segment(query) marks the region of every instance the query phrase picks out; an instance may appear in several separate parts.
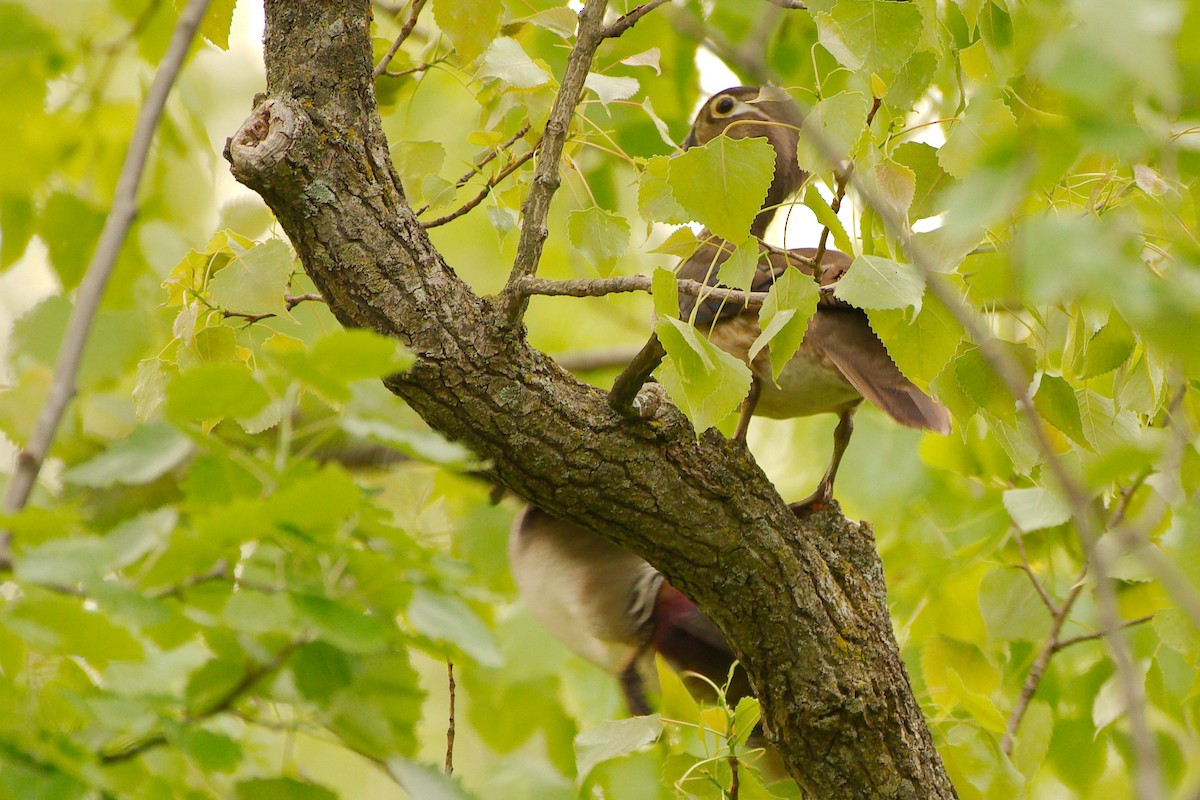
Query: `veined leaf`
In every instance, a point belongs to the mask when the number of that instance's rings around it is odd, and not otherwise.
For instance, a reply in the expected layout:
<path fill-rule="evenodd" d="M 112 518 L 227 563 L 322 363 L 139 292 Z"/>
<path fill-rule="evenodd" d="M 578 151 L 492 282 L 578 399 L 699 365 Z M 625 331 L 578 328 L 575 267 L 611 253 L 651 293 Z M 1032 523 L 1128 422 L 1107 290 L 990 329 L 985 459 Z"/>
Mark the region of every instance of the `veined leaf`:
<path fill-rule="evenodd" d="M 691 325 L 674 318 L 660 317 L 656 323 L 655 330 L 668 355 L 655 374 L 676 403 L 692 422 L 698 434 L 708 429 L 734 411 L 747 396 L 751 375 L 750 370 L 743 362 L 712 344 Z"/>
<path fill-rule="evenodd" d="M 730 241 L 742 241 L 747 237 L 751 223 L 758 214 L 774 175 L 774 150 L 765 138 L 737 139 L 719 136 L 702 146 L 692 148 L 670 160 L 667 180 L 676 200 L 687 212 L 717 235 Z"/>

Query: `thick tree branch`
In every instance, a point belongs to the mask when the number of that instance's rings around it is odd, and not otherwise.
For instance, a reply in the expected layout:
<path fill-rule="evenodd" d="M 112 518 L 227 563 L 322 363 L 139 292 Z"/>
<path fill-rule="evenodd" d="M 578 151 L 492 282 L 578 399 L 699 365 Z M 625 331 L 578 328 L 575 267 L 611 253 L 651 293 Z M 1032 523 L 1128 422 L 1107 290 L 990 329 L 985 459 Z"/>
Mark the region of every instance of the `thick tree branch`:
<path fill-rule="evenodd" d="M 137 209 L 137 191 L 157 126 L 167 99 L 208 5 L 208 0 L 191 0 L 178 19 L 171 41 L 142 105 L 114 193 L 113 201 L 94 253 L 81 282 L 60 350 L 50 391 L 29 440 L 17 457 L 16 467 L 6 491 L 3 509 L 11 513 L 24 507 L 51 446 L 66 408 L 75 393 L 77 374 L 95 315 Z M 0 569 L 11 566 L 9 532 L 0 532 Z"/>
<path fill-rule="evenodd" d="M 235 176 L 266 199 L 333 313 L 346 325 L 367 327 L 402 338 L 418 359 L 412 369 L 387 381 L 432 427 L 490 460 L 499 482 L 552 514 L 584 525 L 644 556 L 700 605 L 727 634 L 763 704 L 763 725 L 800 784 L 826 798 L 947 798 L 955 796 L 914 698 L 892 633 L 882 570 L 869 527 L 853 525 L 832 511 L 798 521 L 744 448 L 711 431 L 698 437 L 681 414 L 666 403 L 644 419 L 628 420 L 609 409 L 603 392 L 578 382 L 545 355 L 529 347 L 499 308 L 525 307 L 517 282 L 536 266 L 562 142 L 579 89 L 595 48 L 602 2 L 588 2 L 539 158 L 538 175 L 526 211 L 527 243 L 507 295 L 495 301 L 477 298 L 444 261 L 409 207 L 392 164 L 372 95 L 367 0 L 334 4 L 319 0 L 267 0 L 266 50 L 269 94 L 226 147 Z"/>

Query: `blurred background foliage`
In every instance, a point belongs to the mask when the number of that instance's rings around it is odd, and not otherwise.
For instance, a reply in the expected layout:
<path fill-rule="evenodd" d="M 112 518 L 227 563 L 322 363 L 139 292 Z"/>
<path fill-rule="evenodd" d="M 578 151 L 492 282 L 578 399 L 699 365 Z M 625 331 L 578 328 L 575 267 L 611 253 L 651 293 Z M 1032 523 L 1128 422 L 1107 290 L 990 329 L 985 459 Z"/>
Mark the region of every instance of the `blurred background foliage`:
<path fill-rule="evenodd" d="M 1166 797 L 1194 797 L 1200 782 L 1200 640 L 1194 615 L 1200 583 L 1196 378 L 1200 378 L 1200 256 L 1194 193 L 1200 169 L 1200 6 L 1198 0 L 913 0 L 810 0 L 807 11 L 759 0 L 676 0 L 601 48 L 567 155 L 540 275 L 553 278 L 646 273 L 677 260 L 658 249 L 675 221 L 646 160 L 673 152 L 702 96 L 736 82 L 770 81 L 787 88 L 915 233 L 957 293 L 1024 367 L 1054 452 L 1041 451 L 990 365 L 939 300 L 877 294 L 869 317 L 904 371 L 939 394 L 956 417 L 952 436 L 919 435 L 865 407 L 836 489 L 847 516 L 872 521 L 887 572 L 894 623 L 916 691 L 961 797 L 1131 797 L 1135 761 L 1129 714 L 1147 718 Z M 553 642 L 516 599 L 504 556 L 514 500 L 493 505 L 472 455 L 433 434 L 377 380 L 409 363 L 401 347 L 360 332 L 344 333 L 320 303 L 260 200 L 234 184 L 219 153 L 264 86 L 257 3 L 216 0 L 166 109 L 140 195 L 139 213 L 91 334 L 76 395 L 30 506 L 2 521 L 14 536 L 14 568 L 0 588 L 0 797 L 516 798 L 728 796 L 727 755 L 747 731 L 732 710 L 700 711 L 670 674 L 661 676 L 665 723 L 626 721 L 615 682 Z M 11 465 L 45 398 L 66 320 L 104 219 L 138 108 L 178 16 L 166 0 L 0 1 L 0 353 L 0 448 Z M 427 221 L 451 214 L 537 143 L 572 41 L 574 10 L 555 0 L 432 0 L 376 85 L 384 124 L 409 199 Z M 578 368 L 602 387 L 649 330 L 650 297 L 620 294 L 600 299 L 535 298 L 526 319 L 532 343 Z M 533 161 L 516 165 L 473 210 L 429 230 L 448 263 L 481 294 L 499 290 L 508 271 Z M 1131 709 L 1100 631 L 1094 583 L 1068 507 L 1045 466 L 1052 455 L 1079 477 L 1110 528 L 1102 538 L 1144 701 Z M 805 495 L 824 470 L 833 418 L 754 422 L 748 443 L 787 500 Z M 851 249 L 908 267 L 897 233 L 852 190 L 840 215 Z M 814 245 L 836 177 L 810 152 L 816 175 L 806 195 L 769 234 L 775 244 Z M 408 4 L 375 5 L 378 60 L 411 14 Z M 447 658 L 456 664 L 454 781 L 442 776 L 448 712 Z M 796 795 L 754 773 L 743 778 L 741 798 Z M 871 96 L 884 100 L 871 126 L 864 125 Z M 1042 663 L 1031 704 L 1020 698 Z M 701 721 L 731 737 L 696 732 Z"/>

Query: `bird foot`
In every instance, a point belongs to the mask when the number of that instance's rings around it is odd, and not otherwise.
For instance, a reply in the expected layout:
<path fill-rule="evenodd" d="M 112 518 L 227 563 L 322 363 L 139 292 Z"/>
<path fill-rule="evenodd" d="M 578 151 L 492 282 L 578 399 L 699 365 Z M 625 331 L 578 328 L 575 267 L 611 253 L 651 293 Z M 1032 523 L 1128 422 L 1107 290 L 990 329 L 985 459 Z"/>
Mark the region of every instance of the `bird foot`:
<path fill-rule="evenodd" d="M 813 515 L 827 509 L 832 502 L 832 487 L 820 486 L 808 498 L 789 505 L 789 507 L 796 516 L 801 517 Z"/>

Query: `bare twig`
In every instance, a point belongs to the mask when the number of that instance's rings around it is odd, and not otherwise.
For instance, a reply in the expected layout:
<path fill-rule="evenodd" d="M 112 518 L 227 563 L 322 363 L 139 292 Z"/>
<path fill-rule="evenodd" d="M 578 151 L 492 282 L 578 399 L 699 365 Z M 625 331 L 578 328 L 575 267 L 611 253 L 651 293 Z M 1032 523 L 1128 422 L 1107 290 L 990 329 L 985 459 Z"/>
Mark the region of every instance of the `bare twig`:
<path fill-rule="evenodd" d="M 113 197 L 113 202 L 97 245 L 80 286 L 59 354 L 51 389 L 28 442 L 20 453 L 5 496 L 4 509 L 9 512 L 17 511 L 25 506 L 55 436 L 65 410 L 75 392 L 77 374 L 93 320 L 106 286 L 137 210 L 137 192 L 153 138 L 167 98 L 208 5 L 208 0 L 191 0 L 178 19 L 170 44 L 142 105 Z M 0 568 L 11 567 L 10 533 L 0 532 Z"/>
<path fill-rule="evenodd" d="M 527 276 L 519 281 L 517 290 L 526 295 L 536 295 L 582 297 L 598 297 L 616 293 L 641 292 L 652 292 L 652 279 L 644 274 L 597 279 L 551 280 Z M 759 307 L 767 299 L 769 292 L 751 292 L 712 286 L 703 282 L 687 279 L 678 279 L 675 284 L 679 292 L 686 295 Z"/>
<path fill-rule="evenodd" d="M 1042 583 L 1035 574 L 1028 559 L 1024 545 L 1023 535 L 1019 528 L 1014 527 L 1012 530 L 1021 560 L 1020 568 L 1026 573 L 1043 603 L 1054 617 L 1059 613 L 1059 609 L 1050 596 Z"/>
<path fill-rule="evenodd" d="M 781 8 L 792 10 L 803 10 L 807 9 L 806 4 L 800 0 L 769 0 L 767 1 Z"/>
<path fill-rule="evenodd" d="M 491 177 L 476 196 L 454 211 L 443 216 L 427 222 L 422 222 L 423 227 L 428 229 L 445 224 L 464 215 L 477 206 L 488 196 L 494 187 L 532 158 L 538 150 L 536 145 L 533 149 L 513 159 L 511 163 Z"/>
<path fill-rule="evenodd" d="M 1059 634 L 1084 586 L 1087 569 L 1086 564 L 1077 577 L 1069 593 L 1053 616 L 1049 633 L 1046 641 L 1032 665 L 1008 720 L 1001 744 L 1003 751 L 1007 754 L 1011 754 L 1015 736 L 1020 724 L 1052 658 L 1059 648 Z"/>
<path fill-rule="evenodd" d="M 1101 639 L 1104 635 L 1103 631 L 1079 635 L 1060 640 L 1056 643 L 1055 648 L 1056 652 L 1079 643 Z M 1141 617 L 1126 621 L 1122 625 L 1123 628 L 1127 628 L 1153 621 L 1155 615 L 1146 615 Z"/>
<path fill-rule="evenodd" d="M 456 684 L 454 674 L 454 666 L 452 660 L 447 660 L 448 694 L 449 703 L 447 735 L 447 741 L 444 770 L 447 775 L 453 775 L 453 756 L 456 728 L 456 714 L 455 710 L 456 698 Z"/>
<path fill-rule="evenodd" d="M 321 295 L 313 293 L 306 293 L 299 295 L 285 295 L 285 304 L 289 311 L 304 302 L 315 302 L 326 303 L 325 299 Z M 225 318 L 241 318 L 251 323 L 278 316 L 272 312 L 256 314 L 226 310 L 222 312 Z"/>
<path fill-rule="evenodd" d="M 651 11 L 670 0 L 650 0 L 637 7 L 602 29 L 601 34 L 603 38 L 613 38 L 621 36 L 627 30 L 632 27 L 644 16 Z"/>
<path fill-rule="evenodd" d="M 276 672 L 283 665 L 302 642 L 294 641 L 286 645 L 266 663 L 249 665 L 241 679 L 208 707 L 194 714 L 185 714 L 182 721 L 183 725 L 199 722 L 231 709 L 233 705 L 261 679 Z M 108 765 L 125 762 L 167 743 L 166 734 L 156 733 L 142 739 L 129 747 L 101 754 L 99 759 L 102 764 Z"/>
<path fill-rule="evenodd" d="M 393 43 L 373 71 L 373 77 L 378 77 L 386 71 L 387 66 L 415 27 L 419 16 L 427 0 L 413 0 L 412 8 L 409 18 L 402 27 Z"/>
<path fill-rule="evenodd" d="M 526 123 L 507 140 L 498 147 L 490 150 L 476 161 L 472 169 L 463 174 L 456 182 L 454 186 L 455 190 L 461 189 L 468 182 L 479 173 L 481 169 L 497 157 L 500 152 L 505 152 L 530 130 L 530 124 Z M 430 207 L 428 203 L 414 212 L 418 217 L 427 212 Z M 540 146 L 540 142 L 536 146 Z"/>
<path fill-rule="evenodd" d="M 507 303 L 506 315 L 510 324 L 518 325 L 528 303 L 528 297 L 520 291 L 518 284 L 521 278 L 535 274 L 549 230 L 546 224 L 552 198 L 560 183 L 560 163 L 567 138 L 571 119 L 582 96 L 584 84 L 597 48 L 603 39 L 603 19 L 608 0 L 587 0 L 579 16 L 575 44 L 568 58 L 566 69 L 547 122 L 532 186 L 522 210 L 522 228 L 513 267 L 505 291 Z"/>
<path fill-rule="evenodd" d="M 729 794 L 728 793 L 729 800 L 739 800 L 739 758 L 735 755 L 729 755 L 728 762 L 731 773 L 731 780 Z"/>

